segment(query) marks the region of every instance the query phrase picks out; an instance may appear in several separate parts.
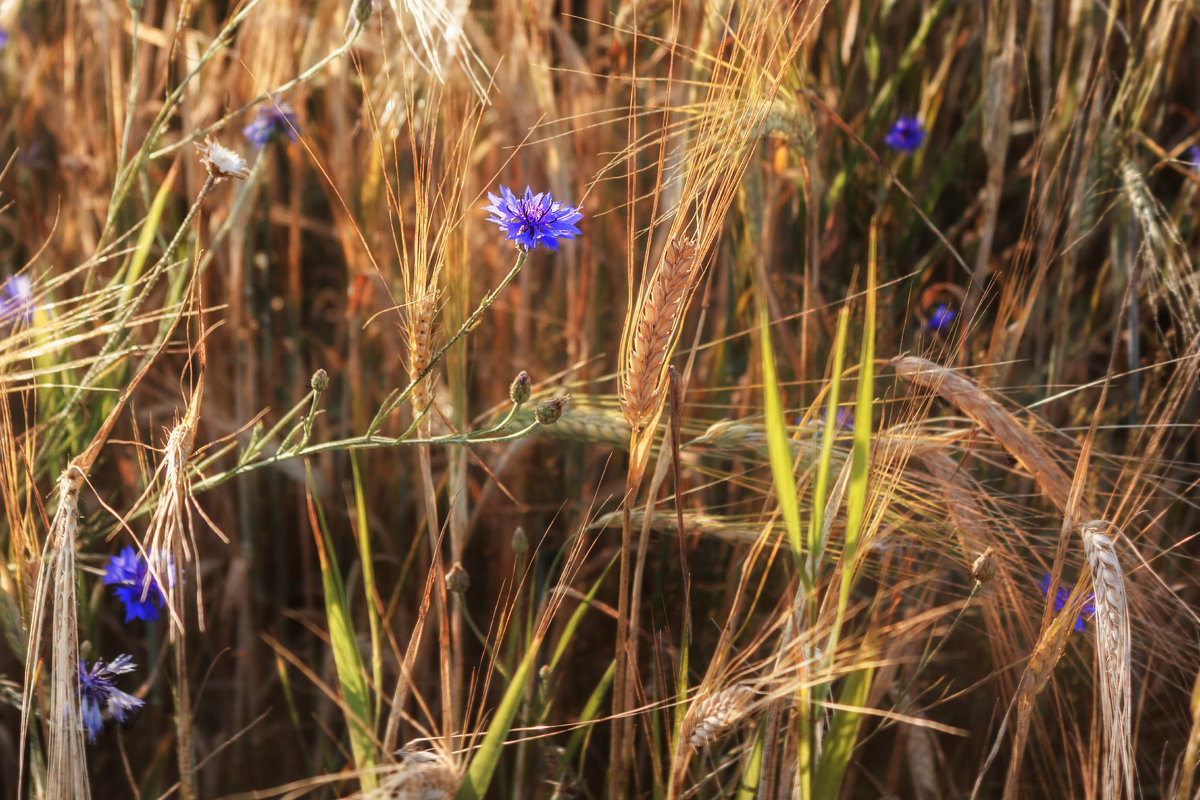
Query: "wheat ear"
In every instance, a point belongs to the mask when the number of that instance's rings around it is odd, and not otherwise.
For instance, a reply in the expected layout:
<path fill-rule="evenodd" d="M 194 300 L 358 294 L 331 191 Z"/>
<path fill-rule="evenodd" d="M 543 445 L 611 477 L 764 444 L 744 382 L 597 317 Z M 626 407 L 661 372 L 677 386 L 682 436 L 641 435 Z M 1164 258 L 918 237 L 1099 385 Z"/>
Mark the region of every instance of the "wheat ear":
<path fill-rule="evenodd" d="M 696 240 L 675 240 L 669 243 L 660 266 L 642 300 L 623 378 L 621 406 L 626 419 L 636 431 L 653 416 L 654 409 L 661 398 L 665 379 L 666 363 L 695 273 Z"/>
<path fill-rule="evenodd" d="M 52 604 L 51 641 L 50 700 L 47 721 L 49 730 L 46 796 L 60 800 L 87 800 L 90 796 L 80 699 L 79 656 L 77 624 L 76 561 L 79 491 L 85 479 L 85 471 L 73 462 L 58 478 L 58 499 L 38 575 L 27 643 L 21 730 L 21 752 L 24 752 L 30 715 L 34 702 L 34 679 L 40 664 L 42 631 L 47 603 Z M 22 758 L 18 784 L 22 782 L 24 763 Z"/>
<path fill-rule="evenodd" d="M 405 326 L 408 341 L 409 359 L 409 381 L 416 381 L 430 365 L 433 352 L 434 326 L 440 298 L 437 290 L 431 287 L 417 297 L 413 299 Z M 427 376 L 414 386 L 410 399 L 415 415 L 424 412 L 430 401 L 430 391 L 431 377 Z"/>
<path fill-rule="evenodd" d="M 684 722 L 684 736 L 692 748 L 697 750 L 709 746 L 745 717 L 749 706 L 754 698 L 754 690 L 749 686 L 743 683 L 734 685 L 712 695 L 693 705 Z"/>
<path fill-rule="evenodd" d="M 1080 531 L 1091 572 L 1095 606 L 1097 666 L 1101 684 L 1102 731 L 1107 746 L 1102 768 L 1104 798 L 1134 797 L 1134 781 L 1131 742 L 1131 634 L 1123 573 L 1111 538 L 1105 534 L 1111 525 L 1103 519 L 1082 524 Z"/>

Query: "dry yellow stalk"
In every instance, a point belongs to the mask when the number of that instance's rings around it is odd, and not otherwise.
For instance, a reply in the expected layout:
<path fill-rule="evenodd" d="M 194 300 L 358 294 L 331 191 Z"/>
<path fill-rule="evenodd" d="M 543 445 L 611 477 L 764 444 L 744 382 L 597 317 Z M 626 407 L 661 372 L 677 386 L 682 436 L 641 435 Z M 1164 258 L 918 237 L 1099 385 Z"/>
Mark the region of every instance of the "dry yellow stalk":
<path fill-rule="evenodd" d="M 668 244 L 661 263 L 641 303 L 623 377 L 621 405 L 625 418 L 635 430 L 640 429 L 651 418 L 662 397 L 668 356 L 675 338 L 687 297 L 692 287 L 696 260 L 696 241 L 675 239 Z"/>

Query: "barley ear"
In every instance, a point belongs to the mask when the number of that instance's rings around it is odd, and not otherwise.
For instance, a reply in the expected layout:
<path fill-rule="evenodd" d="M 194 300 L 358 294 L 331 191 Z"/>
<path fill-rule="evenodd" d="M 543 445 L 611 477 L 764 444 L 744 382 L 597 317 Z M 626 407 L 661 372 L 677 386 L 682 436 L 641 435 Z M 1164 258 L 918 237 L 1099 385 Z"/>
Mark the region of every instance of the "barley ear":
<path fill-rule="evenodd" d="M 1131 735 L 1131 634 L 1124 577 L 1112 540 L 1106 533 L 1112 525 L 1104 520 L 1094 520 L 1079 527 L 1091 573 L 1095 610 L 1097 669 L 1101 685 L 1102 730 L 1106 745 L 1102 766 L 1103 798 L 1135 797 Z"/>

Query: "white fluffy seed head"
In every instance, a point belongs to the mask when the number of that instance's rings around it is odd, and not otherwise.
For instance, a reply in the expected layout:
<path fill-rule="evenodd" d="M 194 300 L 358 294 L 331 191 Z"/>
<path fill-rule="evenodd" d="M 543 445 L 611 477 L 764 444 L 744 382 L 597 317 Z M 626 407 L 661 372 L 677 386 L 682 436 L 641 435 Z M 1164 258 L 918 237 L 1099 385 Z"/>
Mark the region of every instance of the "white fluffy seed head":
<path fill-rule="evenodd" d="M 249 173 L 245 160 L 233 150 L 225 147 L 209 136 L 203 144 L 197 144 L 197 148 L 201 154 L 201 161 L 206 167 L 211 177 L 218 182 L 226 178 L 244 179 Z"/>

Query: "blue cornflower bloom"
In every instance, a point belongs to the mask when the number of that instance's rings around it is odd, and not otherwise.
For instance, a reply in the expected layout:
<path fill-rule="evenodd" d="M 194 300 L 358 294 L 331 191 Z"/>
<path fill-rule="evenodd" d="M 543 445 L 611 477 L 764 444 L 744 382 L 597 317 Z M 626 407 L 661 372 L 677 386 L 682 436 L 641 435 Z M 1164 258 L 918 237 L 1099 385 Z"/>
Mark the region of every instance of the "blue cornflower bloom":
<path fill-rule="evenodd" d="M 103 660 L 98 660 L 88 669 L 83 661 L 79 660 L 81 722 L 86 729 L 89 743 L 94 743 L 98 734 L 103 730 L 102 711 L 106 708 L 117 722 L 125 723 L 131 713 L 144 706 L 144 701 L 116 688 L 111 681 L 117 675 L 132 672 L 136 667 L 130 655 L 122 655 L 105 665 Z"/>
<path fill-rule="evenodd" d="M 908 153 L 912 153 L 923 145 L 927 133 L 919 119 L 915 117 L 900 117 L 892 126 L 884 140 L 888 146 Z"/>
<path fill-rule="evenodd" d="M 556 252 L 559 238 L 573 238 L 582 233 L 575 225 L 583 216 L 578 207 L 571 206 L 562 201 L 554 201 L 549 191 L 535 195 L 528 186 L 523 197 L 516 196 L 507 187 L 500 185 L 501 196 L 487 193 L 493 205 L 482 208 L 494 216 L 488 220 L 499 226 L 509 240 L 515 241 L 520 249 L 528 251 L 542 245 Z"/>
<path fill-rule="evenodd" d="M 32 322 L 35 306 L 31 281 L 25 275 L 13 275 L 6 278 L 0 286 L 0 324 L 21 322 L 28 324 Z"/>
<path fill-rule="evenodd" d="M 3 29 L 0 29 L 0 48 L 4 47 L 7 43 L 9 39 L 9 35 L 7 31 Z"/>
<path fill-rule="evenodd" d="M 1196 145 L 1191 146 L 1185 151 L 1183 159 L 1185 163 L 1189 164 L 1192 168 L 1194 170 L 1200 171 L 1200 146 Z"/>
<path fill-rule="evenodd" d="M 125 604 L 126 611 L 125 620 L 126 624 L 135 619 L 154 621 L 158 619 L 164 600 L 160 585 L 149 575 L 146 561 L 133 546 L 126 546 L 119 554 L 111 557 L 102 580 L 103 585 L 115 585 L 114 595 Z M 141 599 L 145 589 L 145 600 Z"/>
<path fill-rule="evenodd" d="M 950 325 L 957 316 L 958 312 L 950 308 L 945 304 L 939 304 L 934 310 L 927 322 L 928 327 L 936 331 L 940 332 L 944 331 L 946 327 Z"/>
<path fill-rule="evenodd" d="M 1073 625 L 1074 630 L 1081 633 L 1085 631 L 1084 617 L 1094 615 L 1096 610 L 1094 604 L 1094 594 L 1091 594 L 1085 601 L 1078 616 Z M 1061 586 L 1057 589 L 1054 601 L 1055 612 L 1059 612 L 1063 609 L 1070 597 L 1071 593 L 1070 589 Z M 1049 593 L 1051 579 L 1049 574 L 1045 574 L 1037 583 L 1044 595 Z"/>
<path fill-rule="evenodd" d="M 287 101 L 260 104 L 253 122 L 243 128 L 243 134 L 256 149 L 260 149 L 273 139 L 284 134 L 293 142 L 297 141 L 297 117 L 292 107 Z"/>

